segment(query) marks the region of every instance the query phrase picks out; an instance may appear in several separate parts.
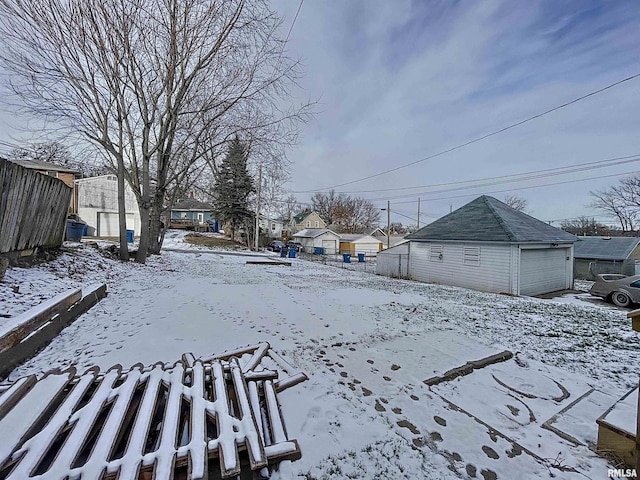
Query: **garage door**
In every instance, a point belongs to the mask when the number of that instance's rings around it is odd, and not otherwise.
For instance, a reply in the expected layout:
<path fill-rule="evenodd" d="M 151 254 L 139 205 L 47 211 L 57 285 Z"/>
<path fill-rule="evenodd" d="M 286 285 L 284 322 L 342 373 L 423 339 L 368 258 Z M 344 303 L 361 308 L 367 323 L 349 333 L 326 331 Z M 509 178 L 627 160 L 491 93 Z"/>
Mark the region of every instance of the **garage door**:
<path fill-rule="evenodd" d="M 567 269 L 569 265 L 567 258 L 571 249 L 561 248 L 563 249 L 543 249 L 521 250 L 520 261 L 520 295 L 536 295 L 561 290 L 567 288 Z"/>
<path fill-rule="evenodd" d="M 102 237 L 119 237 L 119 230 L 118 213 L 106 212 L 98 212 L 97 236 Z M 126 214 L 126 221 L 127 229 L 135 230 L 134 225 L 134 215 L 132 214 Z"/>
<path fill-rule="evenodd" d="M 336 246 L 336 240 L 324 240 L 323 238 L 322 243 L 322 247 L 324 248 L 325 254 L 330 254 L 330 255 L 339 253 L 338 252 L 338 250 Z"/>

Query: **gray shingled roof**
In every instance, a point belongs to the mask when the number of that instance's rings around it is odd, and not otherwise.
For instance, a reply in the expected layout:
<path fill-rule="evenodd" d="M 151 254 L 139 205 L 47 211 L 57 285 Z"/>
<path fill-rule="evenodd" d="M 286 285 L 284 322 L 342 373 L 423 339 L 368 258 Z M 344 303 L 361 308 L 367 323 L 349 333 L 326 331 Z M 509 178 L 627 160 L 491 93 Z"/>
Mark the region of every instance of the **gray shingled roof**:
<path fill-rule="evenodd" d="M 213 207 L 207 203 L 201 202 L 193 198 L 188 198 L 179 202 L 172 207 L 172 211 L 212 211 Z"/>
<path fill-rule="evenodd" d="M 600 260 L 626 260 L 640 242 L 640 238 L 636 237 L 597 237 L 578 237 L 579 239 L 574 245 L 574 258 Z"/>
<path fill-rule="evenodd" d="M 483 195 L 451 213 L 422 228 L 416 232 L 405 237 L 411 240 L 462 241 L 520 243 L 571 243 L 577 241 L 577 237 L 547 224 L 528 215 L 514 209 L 493 197 Z"/>
<path fill-rule="evenodd" d="M 293 237 L 304 238 L 315 238 L 323 234 L 328 232 L 333 234 L 339 237 L 341 237 L 340 235 L 328 229 L 318 228 L 308 228 L 310 229 L 305 229 L 301 231 L 294 234 Z"/>
<path fill-rule="evenodd" d="M 36 170 L 41 170 L 62 172 L 78 174 L 80 173 L 79 171 L 74 169 L 49 162 L 39 160 L 21 159 L 11 159 L 9 161 L 17 164 L 25 168 Z"/>

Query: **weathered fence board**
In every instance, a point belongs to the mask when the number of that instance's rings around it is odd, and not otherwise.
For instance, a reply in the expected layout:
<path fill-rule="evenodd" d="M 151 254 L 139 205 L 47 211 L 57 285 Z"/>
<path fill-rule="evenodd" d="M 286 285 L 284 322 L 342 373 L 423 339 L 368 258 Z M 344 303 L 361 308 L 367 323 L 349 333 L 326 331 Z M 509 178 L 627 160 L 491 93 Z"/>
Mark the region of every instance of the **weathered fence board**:
<path fill-rule="evenodd" d="M 33 376 L 23 378 L 0 392 L 0 429 L 6 434 L 0 444 L 0 477 L 9 480 L 83 478 L 107 479 L 114 478 L 127 479 L 148 478 L 159 479 L 187 478 L 195 480 L 209 478 L 208 470 L 216 458 L 222 478 L 235 477 L 241 473 L 243 458 L 253 472 L 273 466 L 283 459 L 294 460 L 301 456 L 297 441 L 288 438 L 277 396 L 277 390 L 272 380 L 253 381 L 250 374 L 264 372 L 266 367 L 276 366 L 275 376 L 298 371 L 289 365 L 266 344 L 261 344 L 205 360 L 186 355 L 174 364 L 157 363 L 146 368 L 139 364 L 124 372 L 119 364 L 101 374 L 96 366 L 78 376 L 73 368 L 63 371 L 53 371 L 38 380 Z M 177 469 L 186 469 L 186 475 L 176 475 Z"/>
<path fill-rule="evenodd" d="M 61 245 L 64 237 L 65 226 L 72 190 L 60 180 L 41 174 L 0 158 L 0 254 L 43 247 L 55 247 Z"/>

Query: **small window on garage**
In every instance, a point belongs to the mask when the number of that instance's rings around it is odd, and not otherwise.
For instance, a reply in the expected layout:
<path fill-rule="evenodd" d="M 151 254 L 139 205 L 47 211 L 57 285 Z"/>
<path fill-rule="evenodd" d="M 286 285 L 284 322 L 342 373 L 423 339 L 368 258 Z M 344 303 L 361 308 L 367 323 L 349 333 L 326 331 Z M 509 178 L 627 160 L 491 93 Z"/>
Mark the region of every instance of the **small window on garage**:
<path fill-rule="evenodd" d="M 463 264 L 467 265 L 480 266 L 480 247 L 464 247 L 463 252 Z"/>
<path fill-rule="evenodd" d="M 313 222 L 315 223 L 315 228 L 319 228 L 319 221 L 318 221 Z"/>
<path fill-rule="evenodd" d="M 306 223 L 306 227 L 309 228 L 311 227 L 311 221 L 307 221 Z"/>
<path fill-rule="evenodd" d="M 271 225 L 271 230 L 274 231 L 276 230 L 276 225 L 277 224 L 273 223 Z"/>
<path fill-rule="evenodd" d="M 435 262 L 442 262 L 443 260 L 443 246 L 441 245 L 431 245 L 429 251 L 429 260 Z"/>

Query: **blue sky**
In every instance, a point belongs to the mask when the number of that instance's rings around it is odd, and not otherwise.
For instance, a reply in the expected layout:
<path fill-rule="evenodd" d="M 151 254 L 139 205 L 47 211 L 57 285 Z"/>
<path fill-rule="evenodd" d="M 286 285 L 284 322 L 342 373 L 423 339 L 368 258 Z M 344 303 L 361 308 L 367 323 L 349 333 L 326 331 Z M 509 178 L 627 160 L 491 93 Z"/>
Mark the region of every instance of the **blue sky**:
<path fill-rule="evenodd" d="M 632 1 L 601 2 L 587 1 L 432 1 L 376 0 L 320 2 L 309 0 L 304 2 L 287 47 L 289 55 L 302 58 L 305 73 L 298 98 L 321 98 L 317 117 L 306 125 L 300 146 L 288 154 L 294 163 L 291 188 L 296 191 L 322 189 L 412 162 L 523 119 L 640 72 L 640 3 Z M 448 193 L 417 195 L 430 189 L 415 189 L 413 198 L 393 198 L 409 192 L 379 190 L 459 181 L 525 172 L 640 153 L 640 79 L 636 79 L 589 99 L 476 144 L 399 171 L 336 189 L 373 199 L 378 206 L 385 206 L 387 196 L 394 210 L 415 217 L 418 195 L 422 198 L 423 211 L 422 224 L 485 193 L 517 187 L 504 185 Z M 596 176 L 601 178 L 560 185 L 493 193 L 498 199 L 511 192 L 529 200 L 529 213 L 545 221 L 591 214 L 605 221 L 603 215 L 588 207 L 591 191 L 614 185 L 619 177 L 604 176 L 640 170 L 640 162 L 543 180 L 558 182 Z M 283 30 L 288 31 L 300 0 L 276 0 L 273 5 L 284 17 Z M 308 200 L 310 193 L 299 193 L 301 200 Z M 534 187 L 535 182 L 516 185 Z"/>
<path fill-rule="evenodd" d="M 432 0 L 305 0 L 286 48 L 288 55 L 302 60 L 304 75 L 295 94 L 297 100 L 319 99 L 316 117 L 305 125 L 299 146 L 289 151 L 292 178 L 287 187 L 294 191 L 321 190 L 419 160 L 523 119 L 640 72 L 640 3 L 636 0 L 597 1 L 585 0 L 480 0 L 476 1 Z M 591 191 L 614 185 L 626 172 L 640 172 L 640 162 L 529 182 L 436 193 L 437 188 L 395 189 L 510 175 L 640 153 L 640 77 L 544 117 L 472 145 L 370 180 L 335 189 L 370 199 L 381 208 L 390 200 L 395 220 L 415 224 L 417 198 L 422 198 L 422 225 L 484 194 L 491 194 L 502 200 L 506 194 L 516 194 L 529 200 L 528 213 L 546 221 L 588 215 L 606 221 L 605 216 L 589 207 Z M 29 138 L 24 129 L 37 123 L 0 111 L 0 140 L 16 143 Z M 288 32 L 301 0 L 273 0 L 273 6 L 283 18 L 283 37 Z M 538 187 L 543 182 L 568 182 L 595 177 L 578 182 Z M 299 200 L 308 201 L 312 193 L 297 193 Z"/>

